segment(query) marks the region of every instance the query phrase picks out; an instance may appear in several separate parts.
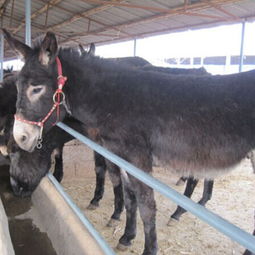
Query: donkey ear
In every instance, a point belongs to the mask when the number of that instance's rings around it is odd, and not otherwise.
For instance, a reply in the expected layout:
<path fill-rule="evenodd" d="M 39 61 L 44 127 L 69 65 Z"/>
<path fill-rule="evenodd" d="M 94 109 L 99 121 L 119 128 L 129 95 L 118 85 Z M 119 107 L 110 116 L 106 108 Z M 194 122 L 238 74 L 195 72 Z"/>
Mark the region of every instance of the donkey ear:
<path fill-rule="evenodd" d="M 41 45 L 40 50 L 39 56 L 39 60 L 42 65 L 48 66 L 48 64 L 52 63 L 57 55 L 58 51 L 58 47 L 57 40 L 55 34 L 51 32 L 47 32 L 47 33 Z"/>
<path fill-rule="evenodd" d="M 90 48 L 88 52 L 88 55 L 93 56 L 95 56 L 95 45 L 96 44 L 92 43 L 90 44 Z"/>
<path fill-rule="evenodd" d="M 7 30 L 3 29 L 2 30 L 6 40 L 10 46 L 16 53 L 17 55 L 23 59 L 26 59 L 28 56 L 32 51 L 32 49 L 27 45 L 19 41 L 13 37 L 11 35 Z"/>
<path fill-rule="evenodd" d="M 87 53 L 84 48 L 81 44 L 77 45 L 79 46 L 80 51 L 82 55 L 85 55 Z"/>

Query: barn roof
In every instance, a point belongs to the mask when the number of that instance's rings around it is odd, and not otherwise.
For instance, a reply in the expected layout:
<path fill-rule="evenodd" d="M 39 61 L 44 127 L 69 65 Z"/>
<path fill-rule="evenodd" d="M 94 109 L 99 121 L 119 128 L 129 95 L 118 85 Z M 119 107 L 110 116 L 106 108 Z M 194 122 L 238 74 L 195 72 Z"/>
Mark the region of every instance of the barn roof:
<path fill-rule="evenodd" d="M 52 31 L 56 33 L 61 44 L 79 44 L 87 45 L 93 42 L 98 45 L 107 44 L 116 41 L 121 41 L 129 39 L 141 38 L 152 35 L 189 29 L 195 29 L 255 19 L 255 0 L 149 0 L 141 0 L 137 1 L 131 0 L 55 0 L 31 0 L 31 16 L 32 38 L 36 37 L 47 31 Z M 19 39 L 24 40 L 25 28 L 25 1 L 15 0 L 0 0 L 0 4 L 1 26 L 10 31 Z M 6 44 L 5 56 L 8 57 L 14 56 Z"/>

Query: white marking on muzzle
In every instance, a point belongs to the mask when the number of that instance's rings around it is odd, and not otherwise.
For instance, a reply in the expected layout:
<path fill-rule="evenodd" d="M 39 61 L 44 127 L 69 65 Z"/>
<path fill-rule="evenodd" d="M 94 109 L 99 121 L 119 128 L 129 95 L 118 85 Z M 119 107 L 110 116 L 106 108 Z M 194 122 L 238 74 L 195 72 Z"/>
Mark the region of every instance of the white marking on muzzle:
<path fill-rule="evenodd" d="M 30 152 L 34 150 L 34 149 L 37 144 L 38 139 L 40 135 L 40 127 L 33 125 L 17 120 L 15 120 L 14 123 L 13 129 L 13 133 L 14 139 L 19 146 L 23 149 Z M 18 117 L 22 118 L 24 117 L 20 116 Z"/>
<path fill-rule="evenodd" d="M 0 146 L 0 153 L 4 156 L 8 156 L 7 147 L 8 146 Z"/>

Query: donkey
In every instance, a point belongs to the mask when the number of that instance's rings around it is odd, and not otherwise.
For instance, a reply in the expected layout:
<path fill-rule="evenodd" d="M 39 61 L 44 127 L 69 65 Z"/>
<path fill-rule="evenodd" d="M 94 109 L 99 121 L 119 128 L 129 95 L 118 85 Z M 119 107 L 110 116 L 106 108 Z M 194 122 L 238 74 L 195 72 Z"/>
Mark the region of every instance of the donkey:
<path fill-rule="evenodd" d="M 24 193 L 30 195 L 39 182 L 40 178 L 35 178 L 33 185 L 25 185 L 29 188 L 33 186 L 33 190 L 28 190 L 20 185 L 18 183 L 23 183 L 19 174 L 25 171 L 35 171 L 30 169 L 32 165 L 38 172 L 39 176 L 45 176 L 39 172 L 46 173 L 50 162 L 45 162 L 46 168 L 41 168 L 41 164 L 36 166 L 39 154 L 30 156 L 29 163 L 22 162 L 27 159 L 29 156 L 24 157 L 24 160 L 19 154 L 16 148 L 16 154 L 12 153 L 12 158 L 18 157 L 20 160 L 14 159 L 15 165 L 10 169 L 15 169 L 14 173 L 17 175 L 15 183 L 15 175 L 12 173 L 12 178 L 13 188 L 16 195 L 24 196 Z M 88 209 L 94 209 L 99 206 L 99 201 L 102 199 L 104 191 L 104 185 L 106 168 L 106 164 L 103 157 L 97 153 L 94 153 L 96 176 L 96 186 L 93 199 L 90 202 Z M 110 220 L 107 225 L 109 226 L 116 225 L 115 220 L 119 220 L 123 207 L 123 196 L 121 186 L 121 179 L 116 165 L 110 172 L 110 178 L 113 184 L 115 197 L 115 210 Z M 53 174 L 58 181 L 61 182 L 63 175 L 63 163 L 62 154 L 64 143 L 61 139 L 61 135 L 59 135 L 60 138 L 50 147 L 54 149 L 54 144 L 58 144 L 57 149 L 58 153 L 55 154 L 55 169 Z M 119 63 L 123 63 L 131 66 L 142 67 L 147 64 L 145 59 L 134 57 L 130 57 L 126 58 L 114 58 L 113 60 Z M 210 181 L 205 180 L 203 196 L 199 202 L 201 205 L 205 205 L 212 195 L 213 181 L 209 180 Z M 198 181 L 191 177 L 190 177 L 187 182 L 186 188 L 184 194 L 190 198 Z M 179 220 L 182 214 L 186 212 L 184 209 L 178 206 L 175 212 L 171 216 L 168 225 L 172 225 L 172 219 Z M 95 47 L 92 43 L 88 52 L 80 45 L 79 46 L 83 57 L 93 56 L 95 53 Z M 198 69 L 185 69 L 185 74 L 190 73 L 195 73 L 201 75 L 205 74 L 204 73 L 203 69 L 200 74 Z M 152 66 L 151 70 L 169 73 L 169 68 L 160 68 Z M 47 151 L 43 150 L 42 154 L 51 154 L 51 150 Z M 48 159 L 48 156 L 44 156 L 40 155 L 40 158 Z M 172 73 L 178 74 L 177 69 Z M 184 69 L 179 69 L 182 74 Z M 23 191 L 19 194 L 18 190 Z M 24 172 L 21 176 L 25 176 Z M 29 178 L 27 178 L 26 182 L 28 182 Z"/>
<path fill-rule="evenodd" d="M 12 73 L 9 74 L 4 76 L 4 80 L 0 85 L 0 152 L 3 156 L 7 156 L 7 149 L 6 145 L 8 142 L 10 130 L 11 130 L 16 110 L 17 90 L 15 84 L 17 77 L 16 75 Z"/>
<path fill-rule="evenodd" d="M 3 156 L 8 157 L 7 147 L 11 134 L 12 126 L 13 128 L 14 115 L 16 111 L 17 90 L 16 87 L 17 76 L 17 72 L 12 72 L 12 69 L 8 69 L 5 73 L 4 77 L 4 81 L 0 85 L 0 152 Z M 55 166 L 54 175 L 60 183 L 63 170 L 62 169 L 62 155 L 56 153 L 55 158 Z"/>
<path fill-rule="evenodd" d="M 49 139 L 47 148 L 51 148 L 51 150 L 42 150 L 28 155 L 23 151 L 21 152 L 14 146 L 15 153 L 11 152 L 11 158 L 13 163 L 10 169 L 12 177 L 11 180 L 12 185 L 15 195 L 22 196 L 30 195 L 39 183 L 41 177 L 43 177 L 49 168 L 50 162 L 47 161 L 52 152 L 52 149 L 57 148 L 57 153 L 55 153 L 55 167 L 53 175 L 60 183 L 63 177 L 63 159 L 62 157 L 63 147 L 66 142 L 73 139 L 72 137 L 65 134 L 65 132 L 60 132 L 61 133 L 55 137 L 59 138 L 57 140 L 52 134 Z M 1 132 L 0 137 L 0 150 L 3 155 L 7 156 L 7 145 L 10 135 L 10 131 L 12 127 L 13 115 L 16 110 L 15 106 L 17 93 L 15 84 L 17 79 L 15 74 L 14 74 L 11 69 L 5 72 L 9 77 L 5 76 L 5 80 L 2 86 L 4 91 L 1 91 L 1 95 L 7 96 L 8 102 L 2 100 L 1 110 L 3 110 L 0 120 L 0 128 Z M 99 153 L 94 153 L 96 177 L 96 186 L 94 195 L 88 207 L 90 209 L 94 209 L 99 206 L 99 201 L 103 198 L 106 167 L 105 159 Z M 107 225 L 110 226 L 117 224 L 115 221 L 120 219 L 120 215 L 123 210 L 123 197 L 121 185 L 121 181 L 118 167 L 114 166 L 110 172 L 110 178 L 113 184 L 115 197 L 114 210 L 110 220 Z M 206 181 L 204 183 L 204 189 L 203 196 L 199 203 L 203 205 L 211 198 L 213 181 Z M 191 177 L 188 180 L 184 194 L 188 197 L 191 197 L 193 191 L 198 181 Z M 185 211 L 184 209 L 178 206 L 176 211 L 171 216 L 168 225 L 172 225 L 171 219 L 178 220 Z M 87 53 L 82 46 L 79 46 L 82 51 L 83 57 L 94 55 L 96 46 L 92 45 Z M 127 59 L 127 64 L 133 65 L 131 64 L 138 59 L 130 61 L 131 57 Z M 114 59 L 124 63 L 126 58 Z M 35 178 L 31 180 L 26 174 L 27 173 Z M 6 106 L 11 107 L 11 110 L 6 109 Z M 187 72 L 194 72 L 190 68 Z M 135 63 L 137 64 L 143 62 L 139 61 Z M 33 175 L 29 174 L 34 171 Z M 38 176 L 35 175 L 38 171 Z M 23 183 L 27 184 L 22 186 Z M 44 161 L 42 164 L 42 158 Z M 53 134 L 57 132 L 56 130 Z"/>
<path fill-rule="evenodd" d="M 21 148 L 28 151 L 33 151 L 38 143 L 38 139 L 43 137 L 52 127 L 51 123 L 55 122 L 55 116 L 47 114 L 54 110 L 52 98 L 56 90 L 55 103 L 58 113 L 58 121 L 62 121 L 69 111 L 74 118 L 84 123 L 89 137 L 96 141 L 98 136 L 106 148 L 147 172 L 151 173 L 153 156 L 157 157 L 160 163 L 166 166 L 169 170 L 182 176 L 192 176 L 196 178 L 213 178 L 218 175 L 229 171 L 243 159 L 255 146 L 255 138 L 254 134 L 255 122 L 254 114 L 255 104 L 255 70 L 232 75 L 212 76 L 173 76 L 155 72 L 147 72 L 132 69 L 125 65 L 114 65 L 112 61 L 95 57 L 81 59 L 80 54 L 71 48 L 59 49 L 55 35 L 49 31 L 42 42 L 32 48 L 13 38 L 8 32 L 4 30 L 5 36 L 10 45 L 23 55 L 25 63 L 18 77 L 18 91 L 17 108 L 13 131 L 14 139 Z M 130 175 L 122 171 L 122 177 L 125 195 L 125 205 L 127 213 L 125 233 L 119 240 L 119 248 L 125 248 L 130 245 L 136 234 L 136 214 L 138 206 L 144 226 L 145 242 L 143 255 L 153 255 L 157 253 L 156 217 L 156 207 L 153 190 L 149 187 Z M 64 107 L 58 107 L 62 101 Z M 67 79 L 62 77 L 62 70 Z M 65 103 L 63 97 L 65 93 Z"/>
<path fill-rule="evenodd" d="M 13 190 L 15 195 L 24 197 L 30 195 L 37 186 L 42 177 L 48 172 L 51 164 L 51 157 L 52 151 L 57 149 L 58 153 L 54 153 L 55 159 L 55 163 L 53 175 L 60 183 L 63 176 L 63 164 L 62 153 L 64 144 L 74 138 L 56 127 L 53 133 L 48 135 L 49 139 L 44 142 L 47 144 L 47 151 L 43 145 L 43 150 L 38 150 L 34 153 L 28 153 L 17 148 L 11 139 L 13 126 L 14 114 L 16 111 L 16 106 L 17 91 L 16 87 L 17 73 L 10 73 L 0 85 L 0 152 L 3 156 L 11 158 L 12 165 L 10 166 L 11 182 Z M 105 160 L 100 154 L 94 153 L 96 180 L 96 186 L 94 195 L 88 207 L 90 209 L 94 209 L 99 206 L 99 202 L 103 196 L 106 167 Z M 110 173 L 110 178 L 112 182 L 115 196 L 115 210 L 108 224 L 110 226 L 116 223 L 114 222 L 119 219 L 124 206 L 122 187 L 120 177 L 114 177 L 114 173 Z M 68 124 L 77 128 L 82 132 L 81 123 L 69 118 L 67 121 Z M 12 151 L 10 155 L 7 150 L 7 146 Z M 116 170 L 113 168 L 112 172 Z"/>
<path fill-rule="evenodd" d="M 11 157 L 13 162 L 16 162 L 11 166 L 13 188 L 15 195 L 23 196 L 31 194 L 36 186 L 39 184 L 40 179 L 39 177 L 43 177 L 49 168 L 50 162 L 47 161 L 53 150 L 41 150 L 23 157 L 19 155 L 24 155 L 25 152 L 21 152 L 15 147 L 15 154 L 13 151 Z M 5 95 L 12 93 L 11 101 L 4 103 L 12 107 L 12 111 L 6 111 L 6 106 L 5 109 L 4 114 L 11 113 L 8 115 L 2 116 L 1 121 L 0 130 L 2 130 L 0 137 L 0 148 L 5 155 L 7 155 L 7 145 L 10 135 L 10 131 L 12 128 L 13 114 L 16 110 L 14 102 L 16 99 L 16 88 L 15 84 L 16 80 L 16 75 L 12 74 L 12 78 L 5 79 L 2 85 L 5 90 L 1 95 Z M 99 201 L 103 198 L 106 167 L 105 159 L 99 153 L 94 153 L 96 177 L 96 186 L 93 199 L 90 202 L 88 209 L 96 209 L 99 205 Z M 115 210 L 110 220 L 107 225 L 111 226 L 116 224 L 116 220 L 119 220 L 123 207 L 123 197 L 121 185 L 121 180 L 119 170 L 117 166 L 114 166 L 110 172 L 110 178 L 113 184 L 115 197 Z M 47 148 L 53 148 L 56 144 L 56 149 L 59 153 L 55 153 L 55 168 L 53 174 L 58 181 L 61 182 L 63 175 L 63 160 L 62 155 L 63 147 L 68 137 L 71 141 L 71 137 L 63 135 L 63 140 L 61 134 L 60 134 L 56 140 L 52 135 L 47 141 L 47 143 L 52 143 L 52 145 L 47 145 Z M 203 205 L 211 198 L 212 192 L 212 181 L 205 181 L 203 196 L 199 203 Z M 189 197 L 191 197 L 193 191 L 198 181 L 191 177 L 188 181 L 184 194 Z M 182 207 L 178 207 L 176 211 L 171 215 L 170 219 L 178 220 L 185 211 Z M 39 176 L 33 180 L 26 176 L 26 171 L 30 177 L 29 173 L 34 172 L 35 168 Z M 172 221 L 169 221 L 168 225 L 172 225 Z M 21 181 L 22 177 L 27 181 Z M 43 158 L 44 164 L 40 163 Z M 25 187 L 22 186 L 23 183 L 26 183 Z M 35 173 L 31 176 L 35 177 Z M 33 182 L 30 185 L 29 182 Z"/>
<path fill-rule="evenodd" d="M 44 175 L 48 172 L 50 164 L 50 158 L 53 148 L 59 152 L 55 154 L 55 168 L 53 174 L 56 179 L 61 182 L 63 175 L 63 157 L 62 159 L 63 145 L 74 138 L 61 131 L 55 138 L 56 131 L 46 140 L 48 150 L 37 150 L 36 153 L 28 153 L 18 149 L 14 144 L 14 149 L 10 149 L 12 152 L 10 156 L 12 164 L 10 168 L 12 187 L 15 195 L 24 197 L 30 195 L 37 186 Z M 16 74 L 8 72 L 9 76 L 6 77 L 1 85 L 0 96 L 4 96 L 2 100 L 1 108 L 0 129 L 0 150 L 3 155 L 7 157 L 7 145 L 10 138 L 10 131 L 12 130 L 13 120 L 13 115 L 16 110 L 15 104 L 17 91 L 15 85 L 17 78 Z M 113 166 L 109 174 L 111 180 L 113 184 L 114 198 L 115 198 L 114 207 L 114 211 L 107 225 L 108 226 L 114 226 L 120 219 L 121 212 L 123 211 L 123 197 L 121 180 L 118 166 Z M 99 205 L 99 201 L 103 198 L 106 167 L 105 159 L 99 153 L 94 153 L 96 177 L 96 186 L 94 196 L 90 202 L 88 209 L 96 209 Z M 211 182 L 205 181 L 203 196 L 199 203 L 204 205 L 211 198 L 212 190 Z M 190 197 L 198 181 L 193 178 L 189 178 L 184 194 L 189 197 Z M 182 207 L 178 207 L 176 211 L 171 216 L 168 225 L 172 225 L 172 219 L 178 220 L 185 211 Z M 72 124 L 72 120 L 68 121 Z M 77 127 L 79 123 L 75 123 Z M 4 100 L 6 97 L 8 101 Z"/>
<path fill-rule="evenodd" d="M 205 68 L 196 68 L 192 69 L 180 68 L 171 68 L 154 66 L 146 60 L 140 57 L 122 57 L 118 58 L 107 58 L 117 63 L 128 65 L 131 67 L 138 68 L 145 71 L 152 71 L 170 74 L 183 75 L 191 74 L 198 75 L 210 75 Z M 198 203 L 204 206 L 210 200 L 212 196 L 213 186 L 214 181 L 204 179 L 204 189 L 202 198 L 200 199 Z M 198 182 L 198 180 L 191 177 L 181 177 L 177 183 L 186 182 L 184 181 L 188 180 L 185 188 L 184 195 L 190 198 Z M 181 215 L 187 211 L 178 205 L 176 210 L 170 217 L 168 224 L 169 226 L 173 225 L 173 220 L 179 221 Z M 85 50 L 81 44 L 79 44 L 79 47 L 82 57 L 86 57 L 95 56 L 95 46 L 92 42 L 88 51 Z"/>
<path fill-rule="evenodd" d="M 51 163 L 51 154 L 55 148 L 63 148 L 64 144 L 74 139 L 72 136 L 61 129 L 57 127 L 53 127 L 44 137 L 44 142 L 41 149 L 36 149 L 30 153 L 19 148 L 13 139 L 13 137 L 9 140 L 8 147 L 8 153 L 11 161 L 10 168 L 10 180 L 14 195 L 23 197 L 31 195 L 38 185 L 43 177 L 48 173 Z M 120 220 L 120 216 L 123 210 L 124 204 L 122 188 L 122 185 L 118 178 L 119 172 L 115 165 L 109 162 L 108 169 L 110 179 L 113 184 L 114 198 L 114 211 L 107 225 L 108 226 L 112 226 L 116 224 L 116 222 Z M 94 153 L 95 160 L 96 180 L 96 187 L 93 198 L 90 202 L 89 209 L 94 209 L 98 206 L 99 200 L 103 197 L 105 175 L 106 171 L 106 161 L 100 154 Z M 83 124 L 72 118 L 69 117 L 64 119 L 64 123 L 81 133 L 86 134 Z"/>
<path fill-rule="evenodd" d="M 131 67 L 140 67 L 151 66 L 151 63 L 144 59 L 140 57 L 135 56 L 133 57 L 127 57 L 111 58 L 107 58 L 107 59 L 115 61 L 117 63 L 128 65 Z M 79 48 L 81 53 L 81 56 L 84 57 L 95 56 L 95 44 L 93 43 L 91 43 L 88 51 L 87 52 L 81 44 L 79 44 Z"/>

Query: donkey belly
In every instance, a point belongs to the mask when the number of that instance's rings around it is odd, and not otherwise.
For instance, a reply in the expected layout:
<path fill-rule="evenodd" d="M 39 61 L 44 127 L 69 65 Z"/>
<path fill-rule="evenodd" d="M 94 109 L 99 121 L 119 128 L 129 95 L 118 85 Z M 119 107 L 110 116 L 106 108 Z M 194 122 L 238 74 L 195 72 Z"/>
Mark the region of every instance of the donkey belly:
<path fill-rule="evenodd" d="M 217 136 L 217 138 L 210 139 L 210 137 L 203 137 L 203 135 L 193 137 L 191 133 L 189 136 L 173 135 L 152 137 L 153 158 L 157 158 L 157 163 L 166 168 L 173 173 L 182 176 L 193 176 L 197 178 L 203 178 L 212 179 L 217 176 L 232 170 L 247 154 L 252 148 L 248 141 L 239 137 L 238 139 L 233 137 Z"/>

